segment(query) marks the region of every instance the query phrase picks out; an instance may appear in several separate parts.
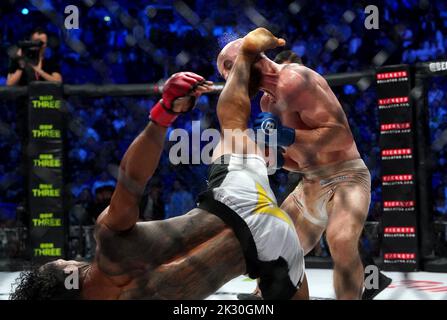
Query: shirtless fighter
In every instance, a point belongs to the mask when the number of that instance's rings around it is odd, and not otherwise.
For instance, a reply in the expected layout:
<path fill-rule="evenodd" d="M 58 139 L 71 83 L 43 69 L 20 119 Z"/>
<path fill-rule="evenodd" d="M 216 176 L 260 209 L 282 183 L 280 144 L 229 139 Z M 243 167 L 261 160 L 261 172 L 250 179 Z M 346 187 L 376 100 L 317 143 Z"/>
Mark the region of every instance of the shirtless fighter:
<path fill-rule="evenodd" d="M 281 206 L 292 218 L 305 254 L 312 250 L 325 231 L 334 264 L 334 287 L 337 299 L 359 299 L 362 294 L 364 274 L 358 250 L 358 243 L 369 208 L 370 198 L 370 173 L 361 158 L 355 143 L 345 114 L 340 104 L 324 78 L 309 68 L 295 63 L 281 65 L 274 62 L 261 53 L 254 65 L 254 72 L 261 74 L 260 90 L 264 92 L 261 102 L 262 111 L 255 121 L 254 129 L 265 130 L 266 134 L 274 132 L 269 129 L 276 129 L 277 137 L 277 144 L 270 147 L 285 148 L 284 159 L 284 168 L 290 171 L 297 171 L 303 173 L 303 178 L 298 185 Z M 226 45 L 219 55 L 217 62 L 218 68 L 222 76 L 227 79 L 243 41 L 239 39 Z"/>
<path fill-rule="evenodd" d="M 379 279 L 377 288 L 373 288 L 365 287 L 362 296 L 362 300 L 371 300 L 375 297 L 387 287 L 391 284 L 392 280 L 380 271 L 380 268 L 377 266 L 370 253 L 367 252 L 364 247 L 361 240 L 359 242 L 359 251 L 363 266 L 375 266 L 379 271 Z M 279 64 L 288 64 L 295 63 L 303 65 L 303 61 L 301 59 L 297 54 L 290 50 L 284 50 L 275 56 L 274 61 Z M 258 287 L 253 294 L 239 294 L 238 297 L 239 300 L 257 300 L 261 299 L 261 294 Z M 297 175 L 298 180 L 295 183 L 296 186 L 301 179 L 301 175 Z M 265 93 L 263 95 L 267 98 L 269 94 Z M 370 275 L 365 273 L 365 278 Z"/>
<path fill-rule="evenodd" d="M 11 299 L 198 299 L 205 298 L 234 277 L 247 273 L 254 278 L 260 278 L 259 285 L 264 294 L 264 298 L 279 299 L 308 299 L 308 292 L 304 269 L 303 253 L 293 223 L 284 211 L 278 208 L 273 194 L 268 183 L 266 162 L 258 150 L 254 141 L 249 139 L 245 132 L 250 111 L 249 84 L 251 65 L 261 51 L 281 46 L 285 42 L 262 30 L 256 30 L 246 36 L 218 103 L 217 110 L 221 128 L 230 130 L 224 132 L 213 156 L 217 161 L 210 168 L 209 189 L 201 195 L 199 207 L 182 216 L 162 221 L 138 222 L 140 197 L 148 180 L 154 173 L 162 151 L 167 128 L 179 114 L 190 110 L 194 104 L 189 100 L 210 89 L 211 84 L 196 74 L 186 72 L 173 75 L 165 84 L 162 99 L 151 110 L 149 124 L 133 142 L 122 159 L 118 182 L 109 207 L 97 218 L 95 234 L 97 245 L 95 258 L 92 264 L 73 261 L 58 260 L 48 263 L 33 271 L 22 273 Z M 64 284 L 67 273 L 79 272 L 79 290 L 66 290 Z M 234 150 L 245 150 L 244 154 L 235 154 Z M 254 154 L 248 154 L 248 150 L 255 150 Z M 259 89 L 253 87 L 252 93 Z M 229 161 L 218 161 L 225 158 Z"/>

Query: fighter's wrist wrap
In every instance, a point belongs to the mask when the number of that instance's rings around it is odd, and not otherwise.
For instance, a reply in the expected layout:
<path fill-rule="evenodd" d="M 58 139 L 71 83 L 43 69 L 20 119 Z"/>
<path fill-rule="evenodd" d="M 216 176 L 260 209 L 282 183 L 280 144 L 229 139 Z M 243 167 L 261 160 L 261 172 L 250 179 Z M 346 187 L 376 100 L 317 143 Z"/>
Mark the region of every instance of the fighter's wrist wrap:
<path fill-rule="evenodd" d="M 150 112 L 149 119 L 154 122 L 161 126 L 165 127 L 169 127 L 176 119 L 181 113 L 178 113 L 173 111 L 165 106 L 162 99 L 160 99 L 154 106 L 151 110 Z"/>
<path fill-rule="evenodd" d="M 194 92 L 197 87 L 205 82 L 204 78 L 191 72 L 180 72 L 174 74 L 164 83 L 162 97 L 152 108 L 149 115 L 149 119 L 161 126 L 168 127 L 173 123 L 180 114 L 188 112 L 194 107 L 196 98 L 201 94 L 195 94 Z M 175 101 L 183 97 L 189 97 L 189 108 L 180 112 L 173 111 Z M 184 106 L 182 102 L 182 110 Z"/>

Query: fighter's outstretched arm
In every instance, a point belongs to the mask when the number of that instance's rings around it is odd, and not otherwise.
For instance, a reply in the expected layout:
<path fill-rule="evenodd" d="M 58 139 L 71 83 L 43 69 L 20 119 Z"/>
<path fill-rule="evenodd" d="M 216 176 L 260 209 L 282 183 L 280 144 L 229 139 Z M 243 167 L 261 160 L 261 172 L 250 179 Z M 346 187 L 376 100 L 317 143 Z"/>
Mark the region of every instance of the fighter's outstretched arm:
<path fill-rule="evenodd" d="M 205 81 L 202 77 L 192 73 L 180 73 L 172 76 L 165 84 L 163 92 L 163 98 L 152 108 L 150 116 L 151 121 L 132 143 L 126 152 L 120 164 L 117 184 L 109 206 L 100 216 L 97 222 L 105 225 L 113 231 L 124 231 L 133 227 L 139 219 L 139 202 L 146 184 L 157 168 L 164 144 L 167 129 L 179 114 L 189 111 L 195 103 L 191 99 L 196 98 L 203 92 L 211 91 L 211 82 Z"/>
<path fill-rule="evenodd" d="M 117 184 L 111 200 L 110 206 L 99 217 L 97 222 L 104 224 L 110 229 L 117 231 L 122 231 L 130 229 L 138 221 L 139 213 L 139 207 L 138 205 L 146 184 L 157 168 L 164 144 L 167 127 L 161 126 L 154 122 L 150 122 L 146 127 L 136 138 L 129 147 L 124 156 L 120 164 Z"/>

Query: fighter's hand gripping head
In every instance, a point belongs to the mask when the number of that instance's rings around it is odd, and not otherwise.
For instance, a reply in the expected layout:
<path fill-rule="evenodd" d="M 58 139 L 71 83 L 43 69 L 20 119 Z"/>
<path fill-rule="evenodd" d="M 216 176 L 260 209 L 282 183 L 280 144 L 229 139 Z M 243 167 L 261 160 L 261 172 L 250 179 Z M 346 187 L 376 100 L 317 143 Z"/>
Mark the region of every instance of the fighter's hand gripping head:
<path fill-rule="evenodd" d="M 212 82 L 206 80 L 201 76 L 191 72 L 180 72 L 172 75 L 165 83 L 163 87 L 162 97 L 152 109 L 151 109 L 149 118 L 152 121 L 163 127 L 169 127 L 176 119 L 181 114 L 190 111 L 195 105 L 196 100 L 202 93 L 212 91 Z"/>

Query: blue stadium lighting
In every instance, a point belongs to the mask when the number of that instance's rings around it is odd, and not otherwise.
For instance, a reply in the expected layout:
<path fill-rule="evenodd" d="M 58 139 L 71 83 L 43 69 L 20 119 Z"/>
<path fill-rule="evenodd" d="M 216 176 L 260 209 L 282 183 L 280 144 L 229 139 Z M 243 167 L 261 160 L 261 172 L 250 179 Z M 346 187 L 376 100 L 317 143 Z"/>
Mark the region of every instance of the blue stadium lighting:
<path fill-rule="evenodd" d="M 21 11 L 22 14 L 24 15 L 28 15 L 29 11 L 27 8 L 23 8 Z"/>

